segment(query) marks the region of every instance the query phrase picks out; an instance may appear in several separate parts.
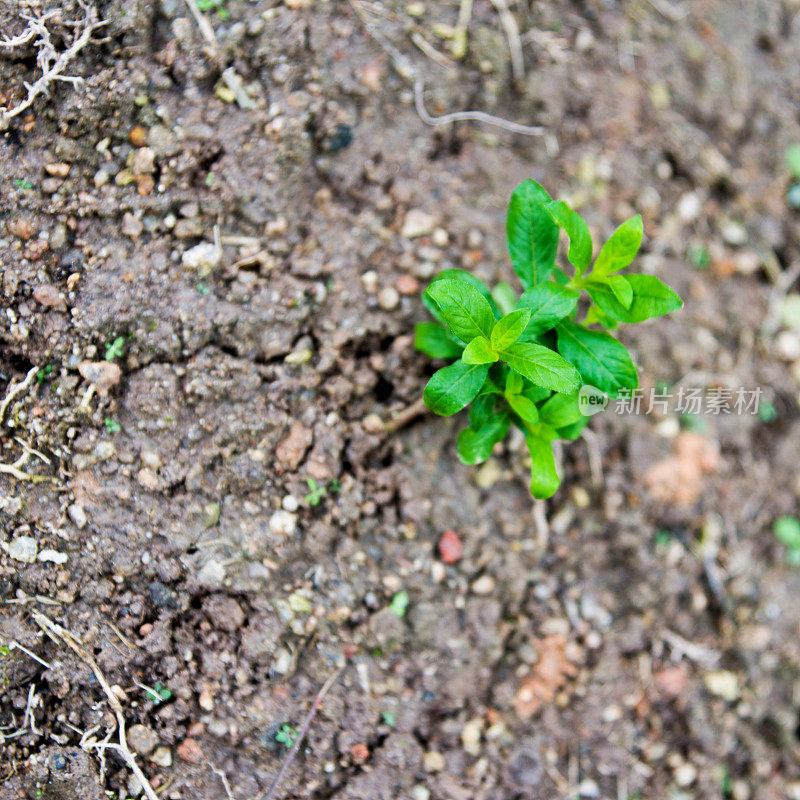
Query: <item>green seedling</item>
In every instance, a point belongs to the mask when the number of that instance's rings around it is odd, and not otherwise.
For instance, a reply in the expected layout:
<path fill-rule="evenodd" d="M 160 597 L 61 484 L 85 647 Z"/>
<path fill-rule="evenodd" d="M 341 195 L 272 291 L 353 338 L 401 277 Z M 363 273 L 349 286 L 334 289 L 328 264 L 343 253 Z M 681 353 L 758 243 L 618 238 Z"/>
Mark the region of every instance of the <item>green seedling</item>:
<path fill-rule="evenodd" d="M 778 412 L 774 404 L 767 400 L 763 400 L 758 404 L 757 415 L 761 422 L 767 424 L 773 422 L 778 419 Z"/>
<path fill-rule="evenodd" d="M 105 428 L 108 434 L 115 434 L 121 432 L 122 429 L 120 424 L 112 418 L 106 417 L 104 421 Z"/>
<path fill-rule="evenodd" d="M 36 376 L 37 383 L 41 385 L 51 375 L 53 371 L 53 367 L 51 364 L 47 364 L 42 368 L 37 371 Z"/>
<path fill-rule="evenodd" d="M 788 564 L 795 566 L 800 566 L 800 521 L 794 517 L 785 516 L 775 520 L 773 527 L 773 531 L 777 539 L 787 547 L 787 551 L 786 560 Z"/>
<path fill-rule="evenodd" d="M 396 727 L 397 721 L 396 713 L 393 711 L 382 711 L 382 719 L 385 724 L 392 728 Z"/>
<path fill-rule="evenodd" d="M 143 684 L 137 684 L 157 706 L 172 697 L 172 691 L 164 686 L 160 682 L 157 683 L 151 688 Z"/>
<path fill-rule="evenodd" d="M 230 13 L 225 6 L 227 0 L 196 0 L 196 5 L 199 11 L 211 11 L 216 13 L 220 20 L 226 20 L 230 18 Z"/>
<path fill-rule="evenodd" d="M 317 506 L 322 498 L 328 493 L 325 487 L 319 487 L 315 480 L 309 477 L 306 481 L 310 491 L 305 497 L 305 501 L 313 506 Z"/>
<path fill-rule="evenodd" d="M 283 744 L 286 749 L 291 749 L 300 732 L 297 729 L 285 722 L 281 727 L 280 730 L 275 733 L 275 741 L 281 744 Z"/>
<path fill-rule="evenodd" d="M 125 340 L 123 336 L 118 336 L 111 342 L 106 344 L 105 355 L 105 361 L 112 361 L 123 356 L 124 350 L 124 344 Z"/>
<path fill-rule="evenodd" d="M 800 208 L 800 144 L 792 144 L 787 148 L 785 156 L 786 166 L 792 178 L 792 183 L 787 190 L 787 201 L 790 206 L 795 209 Z"/>
<path fill-rule="evenodd" d="M 401 618 L 405 616 L 410 600 L 409 595 L 404 591 L 398 591 L 393 597 L 390 604 L 390 608 L 397 617 Z"/>
<path fill-rule="evenodd" d="M 29 191 L 33 189 L 33 185 L 26 179 L 16 179 L 12 182 L 15 187 L 24 191 Z"/>
<path fill-rule="evenodd" d="M 469 425 L 458 435 L 457 448 L 460 459 L 468 465 L 484 462 L 514 424 L 524 433 L 531 458 L 531 492 L 535 498 L 550 498 L 560 485 L 551 443 L 557 439 L 576 440 L 597 407 L 598 395 L 617 397 L 638 388 L 637 370 L 626 348 L 608 332 L 621 323 L 636 323 L 672 312 L 683 305 L 676 293 L 653 275 L 622 274 L 639 252 L 643 234 L 642 218 L 636 215 L 619 226 L 593 259 L 593 244 L 587 224 L 564 201 L 553 201 L 539 184 L 527 179 L 513 191 L 507 217 L 507 238 L 512 264 L 525 290 L 518 299 L 504 284 L 491 291 L 483 282 L 463 270 L 451 269 L 438 274 L 423 294 L 423 303 L 437 322 L 420 322 L 415 331 L 416 348 L 434 358 L 454 361 L 433 375 L 422 394 L 425 405 L 438 415 L 450 416 L 469 406 Z M 572 266 L 571 276 L 556 264 L 560 229 L 570 238 L 567 259 Z"/>

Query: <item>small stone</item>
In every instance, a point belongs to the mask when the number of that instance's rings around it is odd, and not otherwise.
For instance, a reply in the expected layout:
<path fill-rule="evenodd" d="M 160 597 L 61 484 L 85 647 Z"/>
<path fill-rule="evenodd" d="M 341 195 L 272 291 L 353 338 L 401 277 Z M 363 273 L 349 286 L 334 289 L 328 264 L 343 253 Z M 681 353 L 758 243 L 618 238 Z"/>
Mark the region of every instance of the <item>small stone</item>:
<path fill-rule="evenodd" d="M 71 166 L 69 163 L 59 162 L 61 163 L 50 163 L 45 165 L 44 169 L 47 174 L 55 177 L 64 178 L 68 176 Z"/>
<path fill-rule="evenodd" d="M 449 234 L 444 228 L 438 227 L 433 230 L 431 237 L 432 244 L 438 247 L 443 248 L 447 246 L 449 242 Z"/>
<path fill-rule="evenodd" d="M 597 783 L 593 780 L 589 779 L 585 779 L 578 785 L 578 796 L 584 798 L 596 798 L 600 797 L 600 789 Z"/>
<path fill-rule="evenodd" d="M 439 772 L 445 769 L 446 766 L 444 756 L 438 751 L 426 751 L 423 756 L 423 766 L 426 772 Z"/>
<path fill-rule="evenodd" d="M 294 471 L 300 464 L 306 452 L 313 442 L 313 432 L 299 421 L 295 421 L 292 425 L 288 434 L 277 446 L 275 455 L 283 470 Z"/>
<path fill-rule="evenodd" d="M 299 501 L 294 495 L 288 495 L 283 498 L 281 505 L 284 510 L 290 512 L 294 512 L 298 510 L 299 506 Z"/>
<path fill-rule="evenodd" d="M 495 588 L 495 580 L 491 575 L 485 574 L 480 577 L 472 584 L 471 589 L 474 594 L 481 595 L 487 595 L 492 593 Z"/>
<path fill-rule="evenodd" d="M 45 549 L 38 553 L 37 559 L 41 562 L 48 562 L 58 564 L 65 564 L 68 560 L 68 555 L 51 549 Z"/>
<path fill-rule="evenodd" d="M 414 0 L 406 5 L 405 10 L 408 15 L 415 18 L 420 18 L 426 13 L 426 5 L 418 0 Z M 418 798 L 414 798 L 414 800 L 418 800 Z"/>
<path fill-rule="evenodd" d="M 404 296 L 413 296 L 418 293 L 420 286 L 419 281 L 411 275 L 401 275 L 396 282 L 395 286 L 399 293 Z"/>
<path fill-rule="evenodd" d="M 100 188 L 107 183 L 110 177 L 109 172 L 105 169 L 101 168 L 94 174 L 93 178 L 93 182 L 96 188 Z"/>
<path fill-rule="evenodd" d="M 781 317 L 783 325 L 791 329 L 800 329 L 800 293 L 788 293 L 784 300 Z"/>
<path fill-rule="evenodd" d="M 350 748 L 350 754 L 354 763 L 358 765 L 363 765 L 368 760 L 370 753 L 368 746 L 364 743 L 355 743 Z"/>
<path fill-rule="evenodd" d="M 142 126 L 135 126 L 129 130 L 128 136 L 130 143 L 136 147 L 141 147 L 145 143 L 147 136 L 147 132 Z"/>
<path fill-rule="evenodd" d="M 198 696 L 198 704 L 203 711 L 210 712 L 214 709 L 214 698 L 210 687 L 206 685 Z"/>
<path fill-rule="evenodd" d="M 733 261 L 737 273 L 744 275 L 752 275 L 756 273 L 761 266 L 762 260 L 756 252 L 751 250 L 744 250 L 735 254 Z"/>
<path fill-rule="evenodd" d="M 419 209 L 410 209 L 407 213 L 404 220 L 401 232 L 402 237 L 411 239 L 429 235 L 433 232 L 436 222 L 435 217 Z"/>
<path fill-rule="evenodd" d="M 779 357 L 787 361 L 794 361 L 800 358 L 800 332 L 796 331 L 782 331 L 777 336 L 775 340 L 775 348 Z"/>
<path fill-rule="evenodd" d="M 447 530 L 441 536 L 437 546 L 442 561 L 447 564 L 453 564 L 459 561 L 463 555 L 463 544 L 457 532 L 453 530 Z"/>
<path fill-rule="evenodd" d="M 211 528 L 215 526 L 219 523 L 221 512 L 221 508 L 219 503 L 215 501 L 211 501 L 203 505 L 203 522 L 206 528 Z"/>
<path fill-rule="evenodd" d="M 430 791 L 427 787 L 422 784 L 417 784 L 412 788 L 410 793 L 411 797 L 411 800 L 430 800 L 431 795 Z"/>
<path fill-rule="evenodd" d="M 127 731 L 127 740 L 129 745 L 137 754 L 145 756 L 153 752 L 158 744 L 158 737 L 154 731 L 143 725 L 137 724 L 130 727 Z"/>
<path fill-rule="evenodd" d="M 240 605 L 235 598 L 225 595 L 211 595 L 203 599 L 202 609 L 214 627 L 229 632 L 234 632 L 244 624 L 245 615 Z"/>
<path fill-rule="evenodd" d="M 40 284 L 34 291 L 33 295 L 35 300 L 40 304 L 48 308 L 53 308 L 62 311 L 67 311 L 66 303 L 64 298 L 56 287 L 51 284 Z"/>
<path fill-rule="evenodd" d="M 166 768 L 172 766 L 173 760 L 171 750 L 165 746 L 158 746 L 150 757 L 150 760 L 157 765 Z"/>
<path fill-rule="evenodd" d="M 275 657 L 271 665 L 270 670 L 276 674 L 284 676 L 289 674 L 292 668 L 293 662 L 291 653 L 285 648 L 280 648 L 275 652 Z"/>
<path fill-rule="evenodd" d="M 497 460 L 493 458 L 489 458 L 479 469 L 475 475 L 474 481 L 479 488 L 486 489 L 490 488 L 501 478 L 501 470 Z"/>
<path fill-rule="evenodd" d="M 693 764 L 687 762 L 679 765 L 675 771 L 675 779 L 678 786 L 684 789 L 694 783 L 697 777 L 697 771 Z"/>
<path fill-rule="evenodd" d="M 157 452 L 149 450 L 144 450 L 140 453 L 140 457 L 145 467 L 154 471 L 159 469 L 162 464 L 160 456 Z"/>
<path fill-rule="evenodd" d="M 34 229 L 33 225 L 29 219 L 25 217 L 14 217 L 6 223 L 6 230 L 12 235 L 20 239 L 25 241 L 31 238 L 34 233 Z"/>
<path fill-rule="evenodd" d="M 484 239 L 483 234 L 479 229 L 470 229 L 467 234 L 466 241 L 467 247 L 474 250 L 481 247 Z"/>
<path fill-rule="evenodd" d="M 193 270 L 197 270 L 200 276 L 203 277 L 211 273 L 221 262 L 223 254 L 221 249 L 216 244 L 209 242 L 201 242 L 183 253 L 182 258 L 182 264 L 185 269 Z"/>
<path fill-rule="evenodd" d="M 385 426 L 383 421 L 377 413 L 371 413 L 366 415 L 362 421 L 362 426 L 367 433 L 375 434 L 380 433 L 385 431 Z"/>
<path fill-rule="evenodd" d="M 721 228 L 722 237 L 725 243 L 731 246 L 740 246 L 746 243 L 748 239 L 747 231 L 743 225 L 735 222 L 728 222 Z"/>
<path fill-rule="evenodd" d="M 730 702 L 736 701 L 740 697 L 740 692 L 738 678 L 735 673 L 725 670 L 719 670 L 706 673 L 704 677 L 704 682 L 708 691 L 712 694 Z"/>
<path fill-rule="evenodd" d="M 284 362 L 291 365 L 301 365 L 307 363 L 312 359 L 313 355 L 312 351 L 306 347 L 292 352 L 285 356 Z"/>
<path fill-rule="evenodd" d="M 361 279 L 362 284 L 368 293 L 373 293 L 377 290 L 378 278 L 377 273 L 373 270 L 368 270 L 362 274 Z"/>
<path fill-rule="evenodd" d="M 77 504 L 72 504 L 68 507 L 67 512 L 70 518 L 77 527 L 81 530 L 87 523 L 87 517 L 83 508 Z"/>
<path fill-rule="evenodd" d="M 684 223 L 692 222 L 698 218 L 702 207 L 701 201 L 698 195 L 693 192 L 688 192 L 681 197 L 677 205 L 677 214 Z"/>
<path fill-rule="evenodd" d="M 202 763 L 204 756 L 202 750 L 196 740 L 187 737 L 176 749 L 177 756 L 188 763 L 197 764 Z"/>
<path fill-rule="evenodd" d="M 78 370 L 82 377 L 94 385 L 99 396 L 104 397 L 108 396 L 109 390 L 118 384 L 121 378 L 121 368 L 115 363 L 107 361 L 99 361 L 95 362 L 87 361 L 83 361 L 78 365 Z"/>
<path fill-rule="evenodd" d="M 139 470 L 136 475 L 137 482 L 144 488 L 150 491 L 155 491 L 158 487 L 158 477 L 153 471 L 145 467 Z"/>
<path fill-rule="evenodd" d="M 614 722 L 620 719 L 623 713 L 622 708 L 616 704 L 612 704 L 603 709 L 602 716 L 604 722 Z"/>
<path fill-rule="evenodd" d="M 121 228 L 123 234 L 133 239 L 137 238 L 142 234 L 144 227 L 142 220 L 141 220 L 129 212 L 125 212 L 123 216 Z"/>
<path fill-rule="evenodd" d="M 197 575 L 197 580 L 200 585 L 211 588 L 219 588 L 223 583 L 226 573 L 225 565 L 220 562 L 212 559 L 204 565 L 199 571 Z"/>
<path fill-rule="evenodd" d="M 21 536 L 12 540 L 7 546 L 8 555 L 13 559 L 25 563 L 31 563 L 35 561 L 37 556 L 38 548 L 37 542 L 33 537 L 27 536 Z"/>
<path fill-rule="evenodd" d="M 378 302 L 381 308 L 388 311 L 394 310 L 398 307 L 400 300 L 400 295 L 397 289 L 390 286 L 382 288 L 378 295 Z"/>
<path fill-rule="evenodd" d="M 297 515 L 293 513 L 283 510 L 278 510 L 270 517 L 269 526 L 272 533 L 288 537 L 295 534 L 297 527 Z"/>
<path fill-rule="evenodd" d="M 148 175 L 152 174 L 155 169 L 155 156 L 153 150 L 148 147 L 143 147 L 135 152 L 131 166 L 133 174 L 137 176 Z"/>
<path fill-rule="evenodd" d="M 462 729 L 460 736 L 463 748 L 469 755 L 478 756 L 482 747 L 480 745 L 484 724 L 482 719 L 478 717 L 467 722 Z"/>

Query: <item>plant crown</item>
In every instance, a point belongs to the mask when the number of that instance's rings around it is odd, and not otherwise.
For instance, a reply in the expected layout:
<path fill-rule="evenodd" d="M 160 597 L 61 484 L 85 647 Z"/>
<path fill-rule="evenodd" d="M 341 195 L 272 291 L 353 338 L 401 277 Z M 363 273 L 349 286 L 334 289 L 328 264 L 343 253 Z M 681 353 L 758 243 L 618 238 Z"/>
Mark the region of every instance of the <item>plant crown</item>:
<path fill-rule="evenodd" d="M 582 386 L 590 386 L 613 398 L 638 388 L 637 370 L 626 348 L 608 332 L 621 323 L 636 323 L 680 309 L 682 301 L 674 291 L 653 275 L 622 274 L 639 252 L 644 228 L 639 214 L 622 223 L 600 249 L 592 265 L 593 247 L 589 227 L 564 201 L 554 201 L 538 183 L 528 179 L 515 188 L 508 209 L 506 229 L 511 262 L 525 290 L 518 298 L 511 285 L 501 282 L 492 291 L 480 280 L 464 270 L 448 269 L 437 275 L 421 297 L 436 322 L 422 322 L 415 327 L 415 347 L 435 359 L 454 360 L 431 377 L 423 393 L 424 404 L 437 415 L 450 416 L 469 406 L 469 425 L 458 434 L 457 451 L 464 464 L 483 463 L 514 424 L 524 433 L 531 458 L 531 492 L 536 499 L 550 498 L 560 485 L 551 442 L 558 439 L 575 440 L 590 419 L 581 412 L 578 393 Z M 573 269 L 571 277 L 555 263 L 561 229 L 569 239 L 567 258 Z"/>

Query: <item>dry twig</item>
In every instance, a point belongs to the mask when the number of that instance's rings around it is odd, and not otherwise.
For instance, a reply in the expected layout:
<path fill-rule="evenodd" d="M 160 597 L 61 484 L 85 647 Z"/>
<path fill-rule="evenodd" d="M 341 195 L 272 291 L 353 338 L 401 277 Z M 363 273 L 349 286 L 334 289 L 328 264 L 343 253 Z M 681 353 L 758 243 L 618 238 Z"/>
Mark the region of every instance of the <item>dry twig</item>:
<path fill-rule="evenodd" d="M 124 713 L 120 703 L 94 659 L 71 632 L 52 621 L 42 613 L 32 610 L 32 615 L 35 622 L 58 643 L 64 644 L 76 654 L 92 671 L 106 696 L 117 721 L 118 743 L 103 742 L 91 744 L 87 742 L 83 744 L 85 749 L 95 749 L 102 753 L 107 749 L 112 749 L 121 756 L 135 776 L 149 800 L 161 800 L 137 763 L 134 756 L 127 743 Z"/>
<path fill-rule="evenodd" d="M 506 0 L 490 0 L 498 14 L 505 31 L 509 47 L 513 76 L 516 81 L 521 82 L 525 76 L 524 64 L 522 52 L 522 47 L 518 27 L 515 19 L 508 6 Z"/>

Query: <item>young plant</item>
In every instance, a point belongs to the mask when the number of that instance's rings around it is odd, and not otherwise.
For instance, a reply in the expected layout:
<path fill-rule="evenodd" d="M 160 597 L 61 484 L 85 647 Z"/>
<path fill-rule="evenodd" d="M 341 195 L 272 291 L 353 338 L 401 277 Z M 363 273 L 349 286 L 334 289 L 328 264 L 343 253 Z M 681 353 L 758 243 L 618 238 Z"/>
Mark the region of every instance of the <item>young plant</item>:
<path fill-rule="evenodd" d="M 426 406 L 439 415 L 450 416 L 469 406 L 469 424 L 457 437 L 459 459 L 470 465 L 487 460 L 495 444 L 504 439 L 513 423 L 524 433 L 531 458 L 531 492 L 535 498 L 550 498 L 560 485 L 551 443 L 556 439 L 575 440 L 589 420 L 589 402 L 630 392 L 638 387 L 637 371 L 626 348 L 608 332 L 621 323 L 637 323 L 681 308 L 682 300 L 654 275 L 624 274 L 641 247 L 643 228 L 641 216 L 635 216 L 619 226 L 592 261 L 593 245 L 587 224 L 564 201 L 553 201 L 539 183 L 526 179 L 512 193 L 507 218 L 507 239 L 512 265 L 525 289 L 519 298 L 509 284 L 499 283 L 492 292 L 483 282 L 463 270 L 450 269 L 438 274 L 423 294 L 422 301 L 436 321 L 416 325 L 415 348 L 436 359 L 456 360 L 433 374 L 422 395 Z M 567 259 L 572 266 L 571 277 L 556 264 L 560 229 L 570 238 Z"/>

